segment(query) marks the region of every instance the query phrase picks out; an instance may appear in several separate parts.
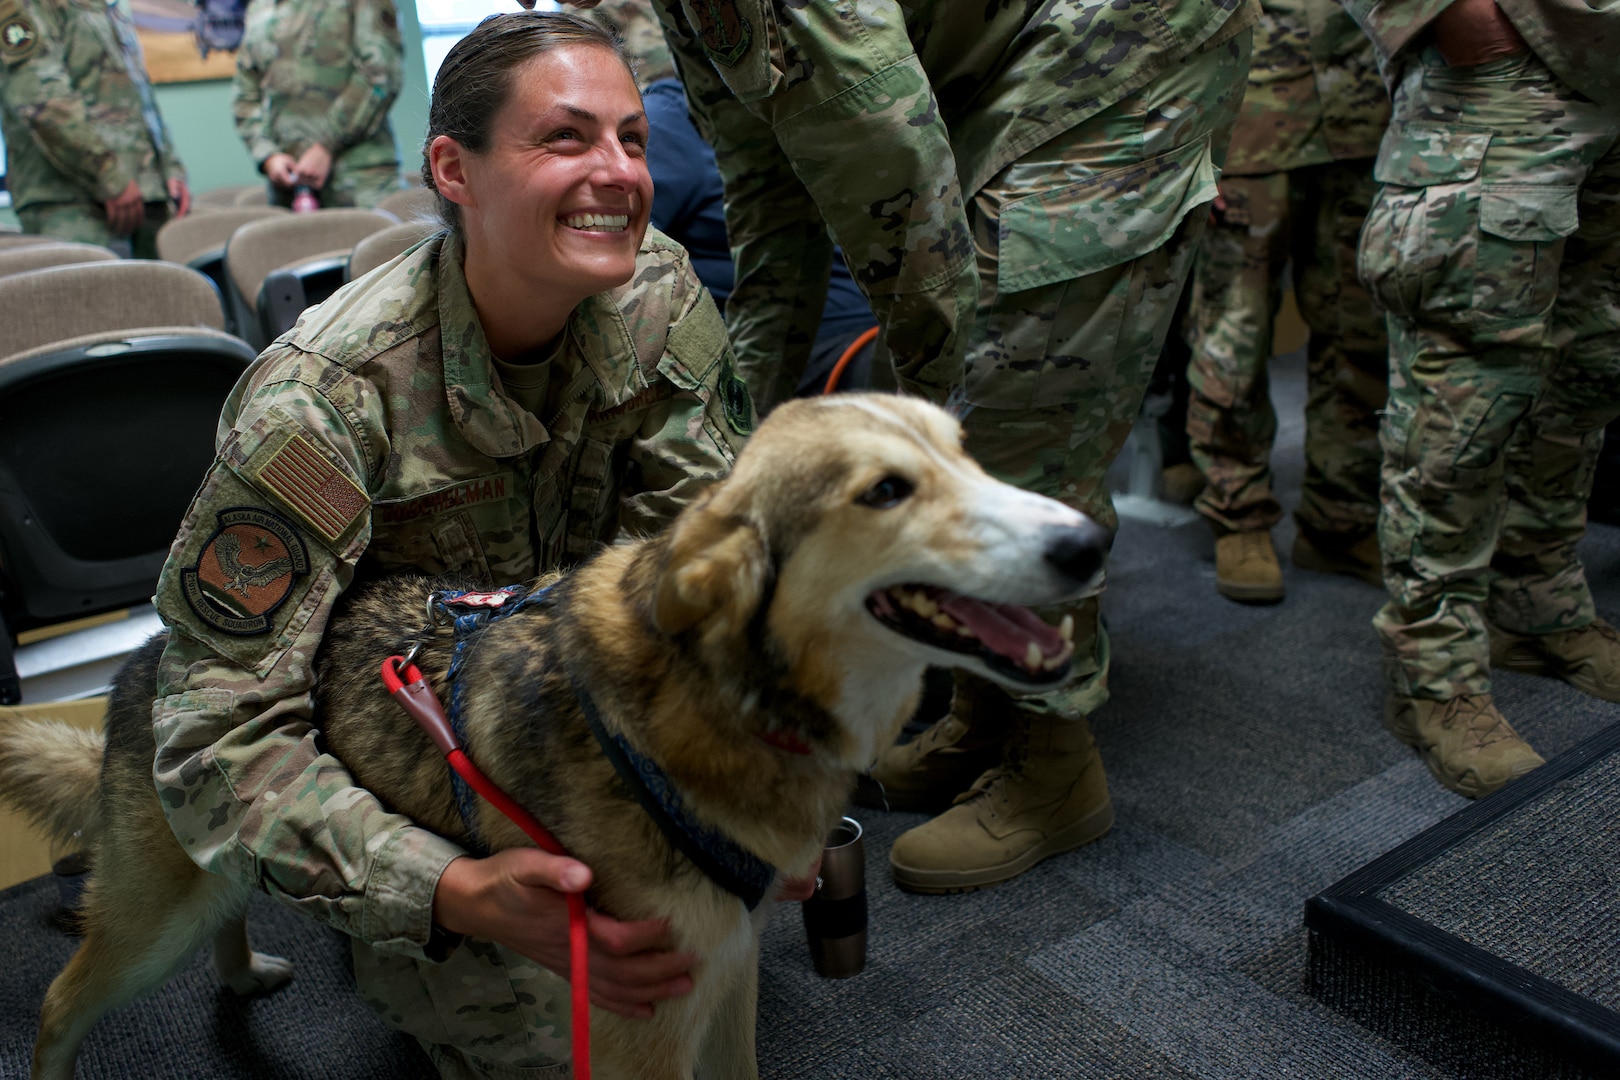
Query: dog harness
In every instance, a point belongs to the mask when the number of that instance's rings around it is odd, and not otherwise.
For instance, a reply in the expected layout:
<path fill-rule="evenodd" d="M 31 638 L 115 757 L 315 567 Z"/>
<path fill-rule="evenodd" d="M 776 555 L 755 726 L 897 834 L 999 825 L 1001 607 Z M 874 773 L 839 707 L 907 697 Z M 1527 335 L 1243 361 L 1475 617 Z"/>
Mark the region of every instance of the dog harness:
<path fill-rule="evenodd" d="M 714 829 L 700 822 L 686 805 L 672 781 L 657 763 L 637 752 L 622 734 L 608 732 L 592 699 L 578 679 L 570 681 L 590 729 L 606 758 L 640 805 L 673 845 L 715 883 L 740 899 L 751 912 L 766 896 L 776 876 L 776 869 Z M 453 624 L 455 641 L 446 678 L 450 685 L 450 699 L 446 714 L 457 740 L 465 746 L 466 736 L 462 714 L 464 691 L 460 675 L 474 639 L 487 625 L 543 602 L 552 586 L 529 592 L 521 585 L 512 585 L 492 592 L 450 591 L 431 594 L 428 604 L 431 623 L 440 624 L 447 620 Z M 478 794 L 454 768 L 451 773 L 458 810 L 479 854 L 488 854 L 476 826 Z"/>

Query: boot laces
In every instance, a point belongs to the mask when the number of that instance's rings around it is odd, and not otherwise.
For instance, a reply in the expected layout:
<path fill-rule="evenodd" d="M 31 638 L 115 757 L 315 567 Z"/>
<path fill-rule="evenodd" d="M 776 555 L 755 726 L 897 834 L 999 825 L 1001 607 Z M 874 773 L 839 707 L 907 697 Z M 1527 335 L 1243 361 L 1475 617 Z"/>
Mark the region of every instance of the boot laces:
<path fill-rule="evenodd" d="M 1500 712 L 1494 709 L 1491 697 L 1487 695 L 1463 695 L 1448 700 L 1444 705 L 1440 721 L 1442 727 L 1449 730 L 1460 727 L 1470 735 L 1478 746 L 1482 746 L 1517 737 Z"/>

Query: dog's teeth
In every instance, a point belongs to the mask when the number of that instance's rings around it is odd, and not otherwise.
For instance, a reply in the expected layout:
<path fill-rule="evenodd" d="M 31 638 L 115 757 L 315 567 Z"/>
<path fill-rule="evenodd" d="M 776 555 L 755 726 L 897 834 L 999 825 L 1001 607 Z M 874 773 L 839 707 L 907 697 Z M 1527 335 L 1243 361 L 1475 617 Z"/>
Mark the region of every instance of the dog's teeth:
<path fill-rule="evenodd" d="M 938 604 L 922 593 L 918 592 L 913 595 L 913 607 L 916 612 L 923 617 L 932 620 L 940 611 Z"/>
<path fill-rule="evenodd" d="M 1044 660 L 1041 665 L 1042 669 L 1046 671 L 1051 671 L 1056 670 L 1066 662 L 1068 656 L 1060 654 L 1049 657 Z"/>
<path fill-rule="evenodd" d="M 934 626 L 942 630 L 949 630 L 956 629 L 960 631 L 967 628 L 961 627 L 948 615 L 942 612 L 938 612 L 929 618 Z"/>
<path fill-rule="evenodd" d="M 1065 614 L 1062 619 L 1058 629 L 1060 637 L 1067 642 L 1073 642 L 1074 619 L 1072 615 Z"/>
<path fill-rule="evenodd" d="M 967 638 L 972 638 L 975 636 L 972 630 L 963 624 L 956 627 L 956 635 Z"/>
<path fill-rule="evenodd" d="M 1039 669 L 1042 661 L 1043 655 L 1039 647 L 1034 641 L 1028 643 L 1024 660 L 1025 666 L 1033 670 Z"/>

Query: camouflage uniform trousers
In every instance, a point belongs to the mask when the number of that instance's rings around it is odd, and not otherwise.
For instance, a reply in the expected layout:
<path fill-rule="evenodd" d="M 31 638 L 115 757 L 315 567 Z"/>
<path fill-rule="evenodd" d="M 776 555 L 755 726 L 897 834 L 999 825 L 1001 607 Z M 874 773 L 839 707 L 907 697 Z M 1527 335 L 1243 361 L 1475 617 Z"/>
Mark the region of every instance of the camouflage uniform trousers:
<path fill-rule="evenodd" d="M 1360 273 L 1386 311 L 1391 342 L 1390 400 L 1380 435 L 1384 453 L 1379 533 L 1390 600 L 1375 617 L 1391 687 L 1397 694 L 1438 700 L 1491 689 L 1486 618 L 1512 632 L 1536 634 L 1586 626 L 1596 615 L 1576 549 L 1605 425 L 1620 415 L 1620 113 L 1578 95 L 1529 53 L 1467 68 L 1448 68 L 1431 49 L 1404 71 L 1376 171 L 1382 186 L 1364 231 Z"/>
<path fill-rule="evenodd" d="M 1302 525 L 1318 534 L 1339 534 L 1348 543 L 1373 531 L 1377 516 L 1380 459 L 1377 416 L 1387 394 L 1387 342 L 1382 315 L 1355 276 L 1357 238 L 1376 190 L 1371 159 L 1328 163 L 1263 175 L 1222 177 L 1221 186 L 1227 205 L 1205 234 L 1193 273 L 1186 334 L 1191 356 L 1188 372 L 1190 394 L 1186 423 L 1191 455 L 1208 482 L 1195 507 L 1222 532 L 1271 529 L 1283 513 L 1273 493 L 1270 459 L 1278 422 L 1269 394 L 1268 363 L 1273 351 L 1273 322 L 1281 305 L 1284 268 L 1292 258 L 1295 297 L 1309 330 L 1304 481 L 1297 516 Z"/>
<path fill-rule="evenodd" d="M 1244 88 L 1253 31 L 1245 28 L 1228 40 L 1193 53 L 1147 86 L 1015 162 L 974 195 L 969 212 L 981 281 L 981 298 L 968 357 L 966 447 L 991 475 L 1080 510 L 1111 530 L 1118 524 L 1104 476 L 1131 430 L 1174 314 L 1215 189 L 1211 156 L 1223 153 Z M 1079 222 L 1082 237 L 1075 253 L 1120 259 L 1111 265 L 1034 288 L 1004 291 L 1002 257 L 1009 208 L 1032 196 L 1043 199 L 1056 224 Z M 1053 621 L 1065 614 L 1074 615 L 1075 679 L 1060 690 L 1021 699 L 1025 711 L 1080 719 L 1106 702 L 1109 646 L 1096 598 L 1040 613 Z"/>
<path fill-rule="evenodd" d="M 150 201 L 145 204 L 145 218 L 132 235 L 122 236 L 114 233 L 107 223 L 105 210 L 99 205 L 86 202 L 35 205 L 16 211 L 24 233 L 44 235 L 65 241 L 93 244 L 109 248 L 124 258 L 157 259 L 156 236 L 162 225 L 170 219 L 171 208 L 168 202 Z"/>
<path fill-rule="evenodd" d="M 340 160 L 334 163 L 334 167 L 326 185 L 315 193 L 322 208 L 346 207 L 375 208 L 384 197 L 403 189 L 398 165 L 394 164 L 346 168 Z M 294 191 L 268 184 L 269 202 L 273 205 L 291 207 Z"/>

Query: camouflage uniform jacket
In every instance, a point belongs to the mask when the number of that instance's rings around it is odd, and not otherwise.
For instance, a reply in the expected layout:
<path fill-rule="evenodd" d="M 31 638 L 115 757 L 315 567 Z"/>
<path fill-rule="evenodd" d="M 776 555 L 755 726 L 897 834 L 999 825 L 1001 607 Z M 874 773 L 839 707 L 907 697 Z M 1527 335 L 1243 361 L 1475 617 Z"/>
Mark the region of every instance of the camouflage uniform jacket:
<path fill-rule="evenodd" d="M 577 560 L 618 535 L 653 532 L 728 468 L 752 419 L 746 387 L 735 379 L 719 315 L 679 245 L 649 231 L 631 284 L 584 300 L 570 318 L 553 364 L 556 409 L 543 423 L 504 397 L 463 276 L 458 239 L 434 237 L 337 293 L 266 350 L 233 391 L 220 418 L 217 456 L 174 541 L 154 602 L 171 631 L 154 706 L 155 778 L 176 835 L 200 865 L 275 896 L 373 947 L 420 956 L 430 937 L 431 899 L 440 873 L 460 849 L 386 809 L 322 748 L 312 724 L 312 664 L 335 599 L 355 578 L 397 571 L 458 572 L 493 583 L 518 582 Z"/>
<path fill-rule="evenodd" d="M 402 87 L 402 47 L 393 0 L 252 0 L 247 10 L 244 36 L 237 54 L 233 107 L 236 128 L 256 166 L 278 151 L 297 157 L 309 146 L 318 142 L 349 167 L 397 165 L 399 157 L 388 114 Z"/>
<path fill-rule="evenodd" d="M 1620 0 L 1497 0 L 1499 6 L 1543 63 L 1571 87 L 1600 104 L 1620 105 Z M 1412 46 L 1419 45 L 1431 23 L 1454 0 L 1340 0 L 1377 48 L 1379 66 L 1392 90 L 1399 81 L 1399 62 Z"/>
<path fill-rule="evenodd" d="M 1389 97 L 1379 76 L 1373 45 L 1336 0 L 1262 0 L 1263 13 L 1256 35 L 1246 92 L 1223 170 L 1228 175 L 1262 175 L 1330 162 L 1375 157 L 1390 111 Z"/>
<path fill-rule="evenodd" d="M 167 129 L 158 114 L 132 18 L 124 3 L 109 4 L 106 0 L 0 0 L 0 126 L 7 148 L 7 181 L 15 209 L 46 203 L 103 203 L 119 196 L 134 180 L 147 201 L 168 200 L 167 179 L 185 178 Z"/>
<path fill-rule="evenodd" d="M 1243 0 L 1056 0 L 1041 4 L 983 4 L 957 0 L 856 0 L 848 5 L 776 3 L 771 0 L 656 0 L 700 129 L 716 148 L 727 183 L 728 232 L 738 261 L 740 295 L 759 258 L 780 281 L 796 281 L 792 250 L 767 251 L 777 235 L 820 212 L 880 317 L 896 368 L 913 388 L 938 393 L 961 383 L 965 345 L 977 302 L 973 242 L 963 201 L 1019 156 L 1051 140 L 1142 87 L 1222 31 L 1251 26 L 1258 10 Z M 793 342 L 804 336 L 797 328 L 760 338 Z M 739 340 L 735 299 L 727 308 L 734 340 Z"/>

